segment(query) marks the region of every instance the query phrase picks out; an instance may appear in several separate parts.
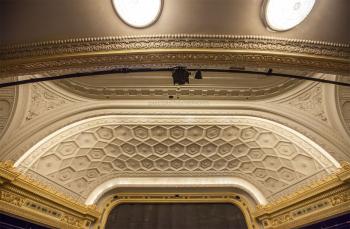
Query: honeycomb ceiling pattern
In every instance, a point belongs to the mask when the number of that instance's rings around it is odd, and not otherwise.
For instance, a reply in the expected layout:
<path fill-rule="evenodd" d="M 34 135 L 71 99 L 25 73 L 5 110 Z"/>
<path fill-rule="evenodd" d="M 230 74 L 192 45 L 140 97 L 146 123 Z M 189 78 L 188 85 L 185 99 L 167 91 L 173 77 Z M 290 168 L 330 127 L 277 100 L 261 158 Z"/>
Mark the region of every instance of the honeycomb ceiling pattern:
<path fill-rule="evenodd" d="M 112 125 L 99 124 L 99 126 L 85 129 L 68 137 L 58 138 L 57 144 L 42 148 L 41 154 L 27 167 L 28 171 L 41 175 L 56 185 L 63 187 L 78 196 L 86 196 L 96 187 L 103 182 L 116 177 L 132 177 L 139 176 L 148 177 L 171 176 L 231 176 L 244 178 L 260 189 L 265 195 L 270 196 L 324 170 L 324 166 L 303 149 L 282 136 L 271 131 L 257 126 L 236 124 L 232 125 L 145 125 L 128 125 L 124 124 Z M 22 163 L 24 168 L 26 163 Z"/>

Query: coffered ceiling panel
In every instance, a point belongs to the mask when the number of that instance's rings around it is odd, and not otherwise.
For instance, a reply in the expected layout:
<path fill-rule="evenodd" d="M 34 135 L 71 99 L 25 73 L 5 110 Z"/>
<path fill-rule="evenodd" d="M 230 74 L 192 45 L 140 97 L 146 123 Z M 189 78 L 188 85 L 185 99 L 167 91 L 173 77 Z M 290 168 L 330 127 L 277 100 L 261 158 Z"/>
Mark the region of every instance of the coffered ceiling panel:
<path fill-rule="evenodd" d="M 237 177 L 245 180 L 257 187 L 269 200 L 275 198 L 284 192 L 289 192 L 299 185 L 329 173 L 337 167 L 338 163 L 321 148 L 310 140 L 276 123 L 261 119 L 246 116 L 234 117 L 173 117 L 131 116 L 127 117 L 105 116 L 83 121 L 64 128 L 49 136 L 36 145 L 26 153 L 16 163 L 23 171 L 60 189 L 80 200 L 84 201 L 97 186 L 113 178 L 126 177 Z"/>

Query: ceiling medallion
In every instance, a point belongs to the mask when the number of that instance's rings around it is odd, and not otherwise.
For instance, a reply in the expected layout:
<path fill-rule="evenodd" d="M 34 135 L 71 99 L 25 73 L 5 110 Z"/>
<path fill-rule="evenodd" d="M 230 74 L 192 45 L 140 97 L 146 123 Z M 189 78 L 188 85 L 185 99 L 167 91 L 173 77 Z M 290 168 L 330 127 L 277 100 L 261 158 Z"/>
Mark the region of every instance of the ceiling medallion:
<path fill-rule="evenodd" d="M 267 24 L 270 29 L 277 31 L 285 31 L 291 29 L 299 24 L 308 16 L 312 9 L 315 3 L 315 0 L 267 0 L 264 11 L 265 15 L 265 19 Z"/>
<path fill-rule="evenodd" d="M 122 20 L 124 22 L 130 26 L 138 28 L 143 28 L 149 26 L 155 22 L 159 17 L 161 13 L 163 2 L 162 0 L 112 0 L 115 9 L 118 15 Z"/>

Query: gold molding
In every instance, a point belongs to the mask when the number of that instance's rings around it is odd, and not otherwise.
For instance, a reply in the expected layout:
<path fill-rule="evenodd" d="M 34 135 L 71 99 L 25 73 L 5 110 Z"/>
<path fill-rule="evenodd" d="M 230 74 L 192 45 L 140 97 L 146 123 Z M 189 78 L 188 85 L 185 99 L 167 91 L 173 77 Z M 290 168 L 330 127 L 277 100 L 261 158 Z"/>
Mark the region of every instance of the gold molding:
<path fill-rule="evenodd" d="M 254 214 L 258 221 L 262 222 L 264 228 L 290 228 L 297 227 L 316 222 L 337 215 L 350 212 L 350 162 L 342 162 L 342 168 L 327 177 L 301 189 L 293 193 L 268 204 L 263 206 L 257 206 L 257 210 Z"/>
<path fill-rule="evenodd" d="M 255 36 L 176 34 L 170 35 L 138 36 L 114 37 L 86 38 L 43 42 L 18 45 L 0 46 L 0 53 L 1 58 L 0 67 L 0 76 L 32 74 L 54 74 L 58 71 L 79 72 L 107 69 L 113 67 L 141 67 L 185 65 L 232 67 L 256 67 L 279 68 L 292 68 L 298 70 L 345 74 L 350 73 L 350 45 L 317 41 Z"/>
<path fill-rule="evenodd" d="M 100 213 L 96 206 L 88 206 L 81 204 L 74 200 L 22 174 L 15 169 L 12 162 L 6 161 L 8 162 L 0 162 L 0 210 L 8 214 L 12 214 L 38 223 L 57 228 L 87 228 L 100 217 Z"/>
<path fill-rule="evenodd" d="M 112 209 L 119 204 L 126 203 L 229 203 L 237 205 L 242 211 L 250 228 L 259 228 L 261 223 L 264 228 L 290 228 L 302 226 L 342 214 L 350 212 L 350 162 L 343 162 L 339 170 L 321 180 L 266 205 L 262 206 L 251 206 L 243 195 L 231 192 L 223 193 L 121 193 L 113 193 L 106 196 L 98 204 L 103 207 L 101 212 L 96 206 L 86 206 L 22 174 L 14 168 L 12 162 L 0 162 L 0 210 L 8 214 L 12 214 L 22 218 L 56 228 L 87 228 L 92 227 L 98 229 L 103 228 Z"/>
<path fill-rule="evenodd" d="M 94 225 L 94 229 L 100 229 L 104 228 L 107 222 L 108 216 L 113 208 L 120 204 L 127 203 L 192 203 L 228 203 L 233 204 L 240 208 L 246 220 L 247 225 L 249 229 L 256 228 L 260 228 L 251 213 L 253 209 L 249 205 L 244 196 L 236 193 L 179 193 L 115 193 L 107 197 L 100 205 L 105 206 L 102 209 L 103 214 L 98 222 Z"/>

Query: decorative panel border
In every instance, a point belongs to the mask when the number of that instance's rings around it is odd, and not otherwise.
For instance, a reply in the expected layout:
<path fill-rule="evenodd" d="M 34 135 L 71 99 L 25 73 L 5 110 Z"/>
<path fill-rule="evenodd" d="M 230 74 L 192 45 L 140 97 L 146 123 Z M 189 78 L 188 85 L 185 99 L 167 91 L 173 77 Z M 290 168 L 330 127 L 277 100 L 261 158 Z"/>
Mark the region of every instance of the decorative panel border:
<path fill-rule="evenodd" d="M 307 186 L 292 194 L 285 196 L 280 199 L 263 206 L 259 205 L 256 212 L 254 214 L 258 221 L 262 222 L 265 229 L 276 228 L 290 228 L 299 227 L 338 215 L 350 212 L 350 162 L 343 162 L 341 169 L 319 181 Z"/>
<path fill-rule="evenodd" d="M 170 35 L 136 36 L 114 37 L 84 38 L 5 46 L 0 47 L 1 62 L 0 67 L 0 76 L 35 74 L 45 73 L 52 74 L 62 71 L 80 72 L 96 70 L 105 70 L 112 67 L 161 67 L 179 65 L 188 65 L 220 67 L 256 67 L 279 68 L 291 68 L 300 70 L 333 73 L 350 73 L 350 45 L 317 41 L 289 39 L 246 35 L 207 35 L 185 34 L 172 34 Z"/>
<path fill-rule="evenodd" d="M 72 199 L 61 194 L 49 187 L 45 186 L 30 178 L 21 174 L 15 170 L 11 162 L 0 162 L 0 211 L 10 214 L 32 221 L 56 228 L 89 228 L 91 224 L 99 218 L 100 214 L 95 205 L 87 206 L 79 203 Z"/>
<path fill-rule="evenodd" d="M 105 224 L 109 213 L 116 205 L 124 203 L 231 203 L 237 205 L 243 212 L 249 228 L 260 228 L 261 224 L 265 228 L 288 228 L 299 227 L 342 214 L 350 212 L 350 162 L 343 162 L 341 169 L 323 179 L 292 194 L 263 206 L 259 205 L 256 208 L 240 194 L 230 192 L 224 193 L 123 193 L 111 193 L 101 199 L 99 205 L 103 207 L 101 212 L 94 206 L 87 206 L 79 203 L 32 179 L 21 174 L 15 170 L 11 162 L 0 162 L 0 211 L 56 228 L 102 228 Z"/>

